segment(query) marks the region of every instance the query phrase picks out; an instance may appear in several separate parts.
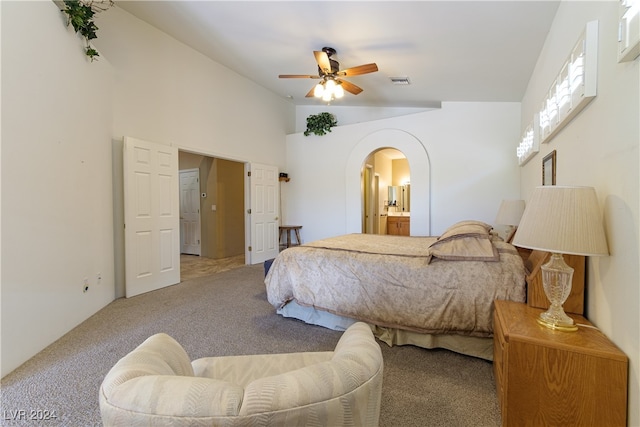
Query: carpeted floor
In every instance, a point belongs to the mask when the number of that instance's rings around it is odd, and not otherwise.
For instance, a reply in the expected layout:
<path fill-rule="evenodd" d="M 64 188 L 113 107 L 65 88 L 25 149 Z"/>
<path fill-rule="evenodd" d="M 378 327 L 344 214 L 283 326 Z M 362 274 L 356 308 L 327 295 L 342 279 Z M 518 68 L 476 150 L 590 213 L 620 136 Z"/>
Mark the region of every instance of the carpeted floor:
<path fill-rule="evenodd" d="M 166 332 L 183 345 L 192 359 L 208 356 L 333 350 L 341 333 L 278 316 L 266 299 L 262 266 L 245 266 L 203 277 L 195 278 L 170 287 L 131 298 L 116 300 L 4 378 L 0 383 L 1 425 L 34 425 L 33 420 L 15 420 L 23 410 L 27 417 L 31 411 L 48 411 L 57 418 L 37 425 L 82 427 L 101 425 L 98 403 L 98 388 L 108 370 L 121 358 L 149 336 L 158 332 Z M 491 363 L 486 361 L 443 350 L 427 350 L 411 346 L 391 347 L 381 343 L 385 366 L 380 426 L 499 426 L 500 418 Z"/>

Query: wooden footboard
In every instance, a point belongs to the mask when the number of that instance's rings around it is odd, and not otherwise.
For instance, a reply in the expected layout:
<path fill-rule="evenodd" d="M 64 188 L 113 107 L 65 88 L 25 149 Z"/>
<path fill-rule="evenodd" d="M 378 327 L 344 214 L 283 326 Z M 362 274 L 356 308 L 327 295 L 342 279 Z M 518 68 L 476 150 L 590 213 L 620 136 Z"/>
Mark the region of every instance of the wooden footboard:
<path fill-rule="evenodd" d="M 547 262 L 551 254 L 548 252 L 518 248 L 520 254 L 523 258 L 527 274 L 526 280 L 527 286 L 527 304 L 531 306 L 545 309 L 549 307 L 549 302 L 544 292 L 542 280 L 542 275 L 541 266 Z M 574 269 L 572 290 L 567 300 L 563 306 L 565 312 L 569 313 L 584 314 L 585 268 L 585 257 L 576 255 L 564 255 L 565 262 Z"/>

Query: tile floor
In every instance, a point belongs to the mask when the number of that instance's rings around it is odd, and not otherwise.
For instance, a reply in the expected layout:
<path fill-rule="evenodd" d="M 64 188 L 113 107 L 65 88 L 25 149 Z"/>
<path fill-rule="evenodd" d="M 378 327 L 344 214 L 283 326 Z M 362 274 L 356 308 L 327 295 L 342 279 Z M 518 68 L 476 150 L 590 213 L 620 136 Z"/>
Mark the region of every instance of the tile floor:
<path fill-rule="evenodd" d="M 219 259 L 215 259 L 192 255 L 181 254 L 180 263 L 181 261 L 181 281 L 183 281 L 199 277 L 205 276 L 239 267 L 245 264 L 245 258 L 244 254 L 232 257 Z"/>

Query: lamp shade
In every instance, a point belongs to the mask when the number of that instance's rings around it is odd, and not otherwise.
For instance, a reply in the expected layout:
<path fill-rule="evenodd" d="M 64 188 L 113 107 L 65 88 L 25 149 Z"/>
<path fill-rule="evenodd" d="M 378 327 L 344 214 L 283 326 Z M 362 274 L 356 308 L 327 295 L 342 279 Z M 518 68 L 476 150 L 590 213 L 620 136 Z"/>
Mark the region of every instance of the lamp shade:
<path fill-rule="evenodd" d="M 589 256 L 608 255 L 608 249 L 597 198 L 594 188 L 587 187 L 542 186 L 536 188 L 524 212 L 513 241 L 513 245 L 531 249 L 547 251 L 557 253 Z"/>
<path fill-rule="evenodd" d="M 525 204 L 524 200 L 503 200 L 501 204 L 495 220 L 496 224 L 516 226 L 519 224 L 525 208 Z"/>

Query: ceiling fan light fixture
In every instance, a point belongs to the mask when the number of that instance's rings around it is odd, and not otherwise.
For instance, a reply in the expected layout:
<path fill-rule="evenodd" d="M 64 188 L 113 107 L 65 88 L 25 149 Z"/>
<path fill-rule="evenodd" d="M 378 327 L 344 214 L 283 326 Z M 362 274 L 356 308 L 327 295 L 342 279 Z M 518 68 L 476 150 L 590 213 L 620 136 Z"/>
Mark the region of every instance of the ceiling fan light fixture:
<path fill-rule="evenodd" d="M 336 87 L 336 83 L 335 80 L 331 79 L 327 79 L 325 83 L 325 89 L 328 91 L 333 92 L 334 88 Z"/>
<path fill-rule="evenodd" d="M 329 101 L 333 100 L 333 92 L 329 90 L 325 90 L 322 95 L 322 100 L 326 102 L 331 102 Z"/>
<path fill-rule="evenodd" d="M 319 98 L 322 97 L 324 91 L 324 87 L 322 83 L 319 83 L 315 86 L 314 91 L 314 97 L 315 97 Z"/>
<path fill-rule="evenodd" d="M 344 89 L 341 81 L 337 81 L 333 78 L 329 77 L 324 79 L 314 87 L 313 92 L 313 96 L 321 99 L 325 102 L 329 102 L 335 99 L 343 98 L 344 94 Z"/>

